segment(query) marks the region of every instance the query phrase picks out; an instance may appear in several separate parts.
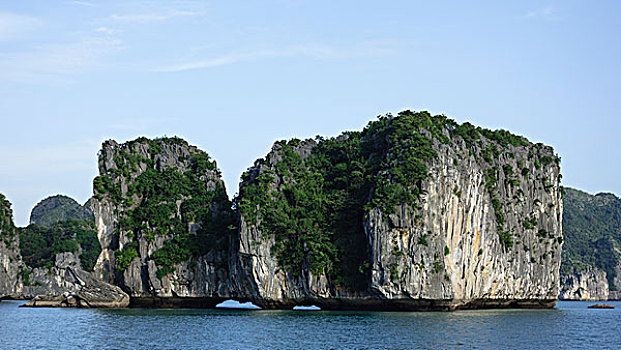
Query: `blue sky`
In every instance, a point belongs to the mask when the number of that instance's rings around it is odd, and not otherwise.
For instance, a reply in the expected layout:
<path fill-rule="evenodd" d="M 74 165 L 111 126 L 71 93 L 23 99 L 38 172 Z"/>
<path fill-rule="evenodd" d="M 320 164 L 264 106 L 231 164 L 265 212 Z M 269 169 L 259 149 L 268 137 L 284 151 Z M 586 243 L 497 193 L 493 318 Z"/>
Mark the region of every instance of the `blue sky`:
<path fill-rule="evenodd" d="M 13 203 L 17 225 L 26 225 L 31 207 L 48 195 L 64 193 L 84 202 L 92 193 L 92 178 L 97 175 L 97 153 L 103 140 L 112 138 L 123 142 L 141 135 L 151 137 L 179 135 L 208 152 L 219 163 L 231 196 L 237 191 L 239 175 L 258 158 L 266 154 L 275 140 L 293 137 L 334 136 L 345 130 L 360 129 L 379 114 L 407 109 L 425 110 L 489 128 L 503 128 L 553 146 L 562 158 L 563 184 L 591 192 L 608 191 L 621 194 L 619 143 L 621 87 L 620 2 L 610 1 L 431 2 L 427 1 L 284 1 L 32 1 L 0 2 L 0 189 Z"/>

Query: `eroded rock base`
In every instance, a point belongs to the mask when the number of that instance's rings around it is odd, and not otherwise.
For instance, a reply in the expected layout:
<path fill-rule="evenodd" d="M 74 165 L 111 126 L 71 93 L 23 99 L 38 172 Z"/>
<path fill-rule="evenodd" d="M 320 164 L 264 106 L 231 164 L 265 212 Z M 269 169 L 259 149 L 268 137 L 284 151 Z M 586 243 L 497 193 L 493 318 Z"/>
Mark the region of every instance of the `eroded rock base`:
<path fill-rule="evenodd" d="M 289 310 L 296 306 L 309 306 L 314 305 L 319 307 L 323 310 L 346 311 L 449 311 L 473 309 L 519 308 L 528 309 L 539 309 L 552 308 L 557 304 L 557 299 L 541 300 L 477 300 L 473 301 L 409 299 L 382 300 L 366 298 L 352 299 L 337 298 L 331 299 L 316 298 L 273 300 L 263 300 L 241 299 L 234 299 L 241 303 L 250 302 L 264 309 Z M 223 298 L 183 298 L 179 297 L 171 298 L 144 297 L 136 298 L 132 297 L 129 306 L 133 308 L 214 308 L 218 304 L 229 299 Z"/>
<path fill-rule="evenodd" d="M 132 297 L 129 304 L 129 307 L 136 308 L 215 308 L 216 305 L 228 299 L 223 298 L 201 297 L 182 298 L 181 297 Z"/>

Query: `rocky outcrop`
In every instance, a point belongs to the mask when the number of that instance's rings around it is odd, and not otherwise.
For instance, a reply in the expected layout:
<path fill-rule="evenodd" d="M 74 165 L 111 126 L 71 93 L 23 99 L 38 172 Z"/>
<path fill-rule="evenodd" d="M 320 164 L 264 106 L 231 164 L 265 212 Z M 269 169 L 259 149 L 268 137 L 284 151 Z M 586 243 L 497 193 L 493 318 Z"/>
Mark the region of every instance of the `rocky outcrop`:
<path fill-rule="evenodd" d="M 2 222 L 0 226 L 0 260 L 2 264 L 0 271 L 0 295 L 13 299 L 33 299 L 25 306 L 57 306 L 80 307 L 126 307 L 129 303 L 129 296 L 117 287 L 95 279 L 90 272 L 82 270 L 79 256 L 82 252 L 82 248 L 78 246 L 79 250 L 75 253 L 71 252 L 64 252 L 53 255 L 53 266 L 29 266 L 27 261 L 23 259 L 21 251 L 33 252 L 33 244 L 20 250 L 20 234 L 27 232 L 37 236 L 39 232 L 31 232 L 26 230 L 38 230 L 38 226 L 29 226 L 29 228 L 14 228 L 10 203 L 0 194 L 0 218 Z M 47 258 L 45 254 L 37 254 L 35 260 L 37 264 L 44 262 Z M 51 248 L 47 245 L 40 248 L 44 250 Z M 29 239 L 30 235 L 23 238 Z"/>
<path fill-rule="evenodd" d="M 621 200 L 613 194 L 607 193 L 601 193 L 593 195 L 574 189 L 565 187 L 563 199 L 565 209 L 563 217 L 565 236 L 561 269 L 562 290 L 559 298 L 569 300 L 619 300 L 621 288 L 621 239 L 619 235 L 621 228 Z"/>
<path fill-rule="evenodd" d="M 65 221 L 69 219 L 88 220 L 92 220 L 94 217 L 90 207 L 82 206 L 72 198 L 62 195 L 56 195 L 47 198 L 39 202 L 33 209 L 30 216 L 30 223 L 45 227 L 49 227 L 58 222 Z"/>
<path fill-rule="evenodd" d="M 41 287 L 45 293 L 37 294 L 23 306 L 30 307 L 67 307 L 90 308 L 123 308 L 129 306 L 130 300 L 129 296 L 118 287 L 104 282 L 94 277 L 92 274 L 74 266 L 66 266 L 62 267 L 56 267 L 53 272 L 54 278 L 43 278 L 46 284 Z M 35 281 L 38 280 L 35 276 Z"/>
<path fill-rule="evenodd" d="M 596 301 L 621 300 L 621 269 L 621 265 L 617 265 L 614 269 L 615 275 L 612 280 L 613 284 L 609 285 L 609 280 L 607 272 L 595 267 L 587 265 L 583 265 L 581 271 L 577 267 L 569 271 L 563 271 L 561 275 L 561 291 L 559 295 L 559 300 L 583 300 Z"/>
<path fill-rule="evenodd" d="M 177 138 L 169 138 L 152 140 L 141 138 L 121 145 L 113 141 L 105 141 L 99 155 L 100 176 L 95 179 L 92 206 L 95 214 L 99 240 L 103 249 L 96 266 L 97 277 L 119 286 L 133 297 L 136 302 L 141 298 L 148 303 L 156 305 L 161 298 L 201 298 L 203 303 L 208 298 L 218 299 L 228 294 L 229 249 L 234 218 L 220 173 L 215 162 L 205 153 Z"/>
<path fill-rule="evenodd" d="M 264 307 L 288 307 L 296 304 L 311 303 L 326 308 L 410 309 L 445 309 L 506 306 L 547 307 L 554 305 L 559 292 L 559 269 L 562 241 L 560 178 L 558 159 L 550 147 L 532 143 L 502 131 L 492 132 L 426 114 L 405 112 L 396 117 L 386 117 L 372 123 L 361 133 L 347 133 L 335 139 L 279 142 L 243 176 L 238 202 L 239 214 L 239 267 L 236 273 L 241 295 L 250 295 L 253 302 Z M 346 203 L 344 214 L 355 220 L 347 224 L 360 229 L 339 241 L 345 233 L 321 222 L 342 214 L 340 209 L 321 210 L 334 204 L 334 200 Z M 345 261 L 356 262 L 351 272 L 337 268 Z M 363 256 L 355 258 L 347 255 L 349 250 L 363 250 Z M 329 191 L 338 191 L 339 197 L 330 196 Z"/>
<path fill-rule="evenodd" d="M 597 269 L 588 268 L 586 271 L 579 272 L 575 271 L 569 274 L 563 275 L 561 279 L 561 291 L 559 295 L 559 299 L 566 300 L 608 300 L 609 294 L 609 287 L 605 272 Z"/>
<path fill-rule="evenodd" d="M 129 306 L 129 296 L 118 287 L 104 282 L 95 278 L 93 274 L 80 268 L 80 261 L 74 253 L 68 252 L 56 254 L 55 263 L 52 268 L 34 268 L 29 270 L 28 283 L 21 286 L 16 292 L 23 299 L 32 299 L 23 306 L 41 307 L 87 307 L 110 308 L 120 308 Z"/>

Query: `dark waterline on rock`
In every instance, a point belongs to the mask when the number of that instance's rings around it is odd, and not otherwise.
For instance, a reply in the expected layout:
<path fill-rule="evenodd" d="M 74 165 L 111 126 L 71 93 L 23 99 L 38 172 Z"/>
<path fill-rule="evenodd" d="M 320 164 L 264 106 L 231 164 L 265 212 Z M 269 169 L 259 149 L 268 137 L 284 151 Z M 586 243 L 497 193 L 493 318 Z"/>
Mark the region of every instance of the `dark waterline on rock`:
<path fill-rule="evenodd" d="M 17 308 L 24 302 L 4 301 L 0 303 L 0 331 L 1 347 L 8 349 L 55 348 L 106 349 L 112 348 L 131 349 L 150 349 L 155 348 L 178 349 L 321 349 L 331 348 L 346 349 L 406 349 L 415 348 L 440 349 L 615 349 L 621 342 L 621 302 L 608 302 L 618 308 L 611 310 L 588 309 L 589 302 L 560 302 L 556 308 L 541 310 L 468 310 L 452 312 L 364 312 L 243 310 L 165 309 L 59 309 Z"/>

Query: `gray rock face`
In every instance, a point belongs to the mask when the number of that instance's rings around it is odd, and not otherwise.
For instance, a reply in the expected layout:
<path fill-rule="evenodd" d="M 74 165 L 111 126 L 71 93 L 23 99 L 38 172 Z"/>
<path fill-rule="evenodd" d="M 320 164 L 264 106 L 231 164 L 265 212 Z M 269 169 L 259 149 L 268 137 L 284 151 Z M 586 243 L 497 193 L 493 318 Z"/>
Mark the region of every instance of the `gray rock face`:
<path fill-rule="evenodd" d="M 612 280 L 613 284 L 609 285 L 609 280 L 606 272 L 595 267 L 589 266 L 584 266 L 582 270 L 575 269 L 561 275 L 561 291 L 559 295 L 559 299 L 564 300 L 581 300 L 598 301 L 621 300 L 621 264 L 614 267 L 615 276 Z"/>
<path fill-rule="evenodd" d="M 96 271 L 99 278 L 120 286 L 135 299 L 142 298 L 149 299 L 181 297 L 189 298 L 208 297 L 218 298 L 229 294 L 227 284 L 228 275 L 230 231 L 227 226 L 233 223 L 233 216 L 220 174 L 215 163 L 210 160 L 207 154 L 177 138 L 150 140 L 142 138 L 121 145 L 113 141 L 105 141 L 99 156 L 100 177 L 95 180 L 95 195 L 92 202 L 102 252 L 96 265 Z"/>
<path fill-rule="evenodd" d="M 585 271 L 577 272 L 567 275 L 562 276 L 561 285 L 561 290 L 559 295 L 559 299 L 566 300 L 589 300 L 593 301 L 608 300 L 609 296 L 609 287 L 605 271 L 589 268 Z"/>
<path fill-rule="evenodd" d="M 123 308 L 128 306 L 130 301 L 129 296 L 118 287 L 104 282 L 95 278 L 92 274 L 75 267 L 70 266 L 58 267 L 54 269 L 54 279 L 44 279 L 49 283 L 45 290 L 45 294 L 38 294 L 23 306 L 32 307 L 67 307 L 90 308 Z"/>
<path fill-rule="evenodd" d="M 30 220 L 30 224 L 36 224 L 40 226 L 49 227 L 58 222 L 70 219 L 89 220 L 94 218 L 91 209 L 81 205 L 72 198 L 62 195 L 56 195 L 47 198 L 38 203 L 33 209 L 31 213 Z"/>
<path fill-rule="evenodd" d="M 2 295 L 6 296 L 14 294 L 15 289 L 18 282 L 19 262 L 21 258 L 19 255 L 19 251 L 14 240 L 8 241 L 4 240 L 0 240 L 0 296 Z"/>
<path fill-rule="evenodd" d="M 74 253 L 67 252 L 56 255 L 55 265 L 51 269 L 41 268 L 35 268 L 30 271 L 28 286 L 22 285 L 18 292 L 25 298 L 32 299 L 23 306 L 41 307 L 74 307 L 121 308 L 129 306 L 129 296 L 118 287 L 96 279 L 92 274 L 81 269 L 79 260 Z"/>
<path fill-rule="evenodd" d="M 90 218 L 94 218 L 94 216 L 92 208 L 92 200 L 93 198 L 91 197 L 86 201 L 82 207 L 87 210 L 90 214 Z"/>
<path fill-rule="evenodd" d="M 0 269 L 0 295 L 15 299 L 33 299 L 25 306 L 38 306 L 97 307 L 126 307 L 129 303 L 129 296 L 117 287 L 95 279 L 90 273 L 80 269 L 80 261 L 74 253 L 69 252 L 56 254 L 54 266 L 49 269 L 45 268 L 33 268 L 26 265 L 22 260 L 19 247 L 19 237 L 15 231 L 12 220 L 10 205 L 0 194 L 0 218 L 2 222 L 0 226 L 0 261 L 3 265 Z"/>
<path fill-rule="evenodd" d="M 511 231 L 514 242 L 513 247 L 505 247 L 501 244 L 490 196 L 485 188 L 484 169 L 458 141 L 449 145 L 437 145 L 439 157 L 430 165 L 430 175 L 424 185 L 423 207 L 416 212 L 400 207 L 396 214 L 386 215 L 375 209 L 368 212 L 365 227 L 371 246 L 372 277 L 371 290 L 388 299 L 430 299 L 451 300 L 459 305 L 484 300 L 538 300 L 547 301 L 556 299 L 559 292 L 559 268 L 561 256 L 561 245 L 557 239 L 562 236 L 562 206 L 558 184 L 559 168 L 555 166 L 538 169 L 528 159 L 528 148 L 509 146 L 492 165 L 501 168 L 507 164 L 518 170 L 518 161 L 528 166 L 530 178 L 519 178 L 519 183 L 511 184 L 505 173 L 500 173 L 496 189 L 505 219 L 505 228 Z M 536 228 L 525 229 L 523 222 L 527 218 L 539 223 Z M 425 233 L 428 245 L 421 245 L 416 238 Z M 391 269 L 397 269 L 398 279 L 391 278 Z M 543 153 L 553 157 L 552 148 L 545 148 Z M 396 246 L 404 254 L 398 257 L 393 252 Z M 554 184 L 546 192 L 543 183 Z M 460 159 L 460 165 L 454 166 L 452 159 Z"/>
<path fill-rule="evenodd" d="M 621 300 L 621 263 L 620 263 L 615 266 L 615 276 L 613 279 L 613 288 L 609 288 L 609 293 L 608 300 Z"/>
<path fill-rule="evenodd" d="M 20 271 L 21 256 L 19 253 L 19 239 L 16 233 L 13 223 L 11 205 L 1 193 L 0 196 L 0 296 L 13 296 L 20 283 L 19 271 Z"/>
<path fill-rule="evenodd" d="M 300 271 L 291 271 L 281 265 L 274 254 L 276 239 L 273 234 L 262 229 L 260 213 L 256 224 L 249 224 L 249 218 L 240 213 L 238 267 L 233 274 L 236 287 L 253 302 L 264 307 L 287 307 L 298 304 L 315 304 L 325 308 L 410 309 L 444 309 L 517 306 L 530 307 L 552 307 L 559 295 L 559 271 L 562 243 L 562 205 L 559 185 L 560 170 L 552 148 L 538 144 L 501 145 L 483 135 L 471 146 L 462 138 L 444 130 L 444 134 L 450 141 L 445 143 L 433 137 L 433 149 L 438 155 L 427 163 L 428 176 L 420 185 L 422 195 L 419 209 L 404 203 L 395 207 L 394 213 L 386 213 L 379 208 L 365 209 L 362 223 L 367 242 L 370 274 L 366 290 L 354 291 L 342 287 L 328 274 L 315 274 L 306 266 Z M 249 169 L 240 188 L 256 182 L 262 174 L 273 174 L 274 179 L 269 186 L 270 193 L 281 191 L 291 184 L 280 162 L 284 157 L 281 144 L 276 144 L 269 154 Z M 318 144 L 312 140 L 307 140 L 292 149 L 305 162 Z M 496 147 L 497 155 L 490 157 L 484 153 Z M 490 171 L 494 172 L 495 183 L 490 183 Z M 502 213 L 495 213 L 495 204 Z"/>

